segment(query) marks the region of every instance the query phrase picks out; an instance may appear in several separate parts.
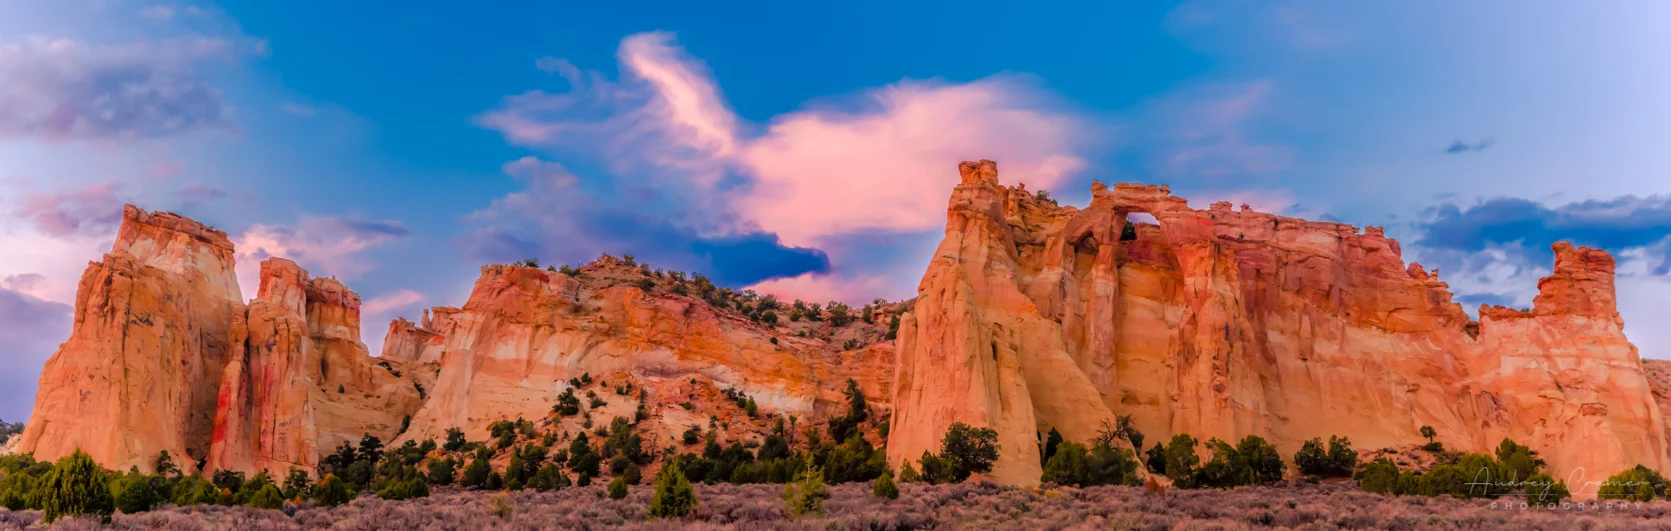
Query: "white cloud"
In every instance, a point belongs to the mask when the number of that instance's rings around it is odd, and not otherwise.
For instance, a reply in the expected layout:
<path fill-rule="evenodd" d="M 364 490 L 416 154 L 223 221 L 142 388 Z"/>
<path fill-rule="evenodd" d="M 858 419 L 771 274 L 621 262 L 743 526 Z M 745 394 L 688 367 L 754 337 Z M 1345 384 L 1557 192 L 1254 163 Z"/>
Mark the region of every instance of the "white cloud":
<path fill-rule="evenodd" d="M 409 289 L 402 289 L 386 294 L 372 298 L 362 305 L 362 314 L 368 316 L 381 315 L 391 312 L 408 308 L 424 300 L 424 295 Z"/>
<path fill-rule="evenodd" d="M 238 252 L 236 270 L 241 290 L 250 298 L 259 292 L 259 263 L 267 258 L 275 256 L 294 260 L 315 276 L 330 276 L 349 281 L 373 269 L 373 265 L 360 252 L 407 237 L 411 232 L 399 223 L 371 221 L 337 216 L 308 216 L 301 218 L 294 228 L 261 224 L 254 225 L 232 240 Z"/>

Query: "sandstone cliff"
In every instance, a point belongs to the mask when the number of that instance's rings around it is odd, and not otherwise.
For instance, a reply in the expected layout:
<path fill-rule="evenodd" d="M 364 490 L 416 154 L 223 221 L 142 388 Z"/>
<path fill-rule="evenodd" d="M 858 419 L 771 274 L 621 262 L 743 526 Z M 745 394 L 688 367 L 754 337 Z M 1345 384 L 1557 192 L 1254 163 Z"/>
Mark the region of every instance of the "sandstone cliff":
<path fill-rule="evenodd" d="M 421 401 L 419 388 L 392 363 L 377 364 L 360 341 L 359 296 L 333 279 L 314 279 L 292 261 L 274 257 L 262 262 L 259 295 L 249 303 L 245 317 L 238 320 L 232 332 L 233 355 L 223 374 L 209 464 L 210 469 L 267 470 L 279 475 L 293 466 L 309 471 L 317 466 L 320 457 L 344 441 L 355 441 L 367 433 L 388 441 L 398 435 L 401 421 L 416 411 Z"/>
<path fill-rule="evenodd" d="M 886 323 L 805 321 L 750 319 L 766 313 L 767 299 L 717 288 L 700 280 L 659 272 L 607 256 L 570 274 L 514 265 L 487 265 L 463 308 L 438 307 L 429 311 L 417 326 L 403 320 L 392 323 L 385 341 L 384 358 L 440 363 L 431 395 L 413 419 L 408 438 L 442 438 L 448 428 L 461 428 L 471 439 L 485 438 L 488 425 L 501 419 L 545 419 L 570 380 L 589 374 L 615 382 L 635 381 L 646 392 L 645 405 L 670 436 L 707 417 L 687 415 L 678 404 L 697 398 L 689 383 L 739 390 L 756 400 L 761 410 L 806 417 L 834 410 L 848 379 L 854 379 L 877 406 L 885 407 L 891 380 L 892 343 L 881 341 Z M 631 417 L 635 400 L 615 400 L 623 409 L 612 414 Z M 788 307 L 775 307 L 774 316 L 788 314 Z"/>
<path fill-rule="evenodd" d="M 224 234 L 185 218 L 166 213 L 149 213 L 128 205 L 113 249 L 99 262 L 90 263 L 79 284 L 72 335 L 44 366 L 35 405 L 18 451 L 34 453 L 37 459 L 51 461 L 81 448 L 103 465 L 122 470 L 134 464 L 148 470 L 161 450 L 183 458 L 178 462 L 190 462 L 207 457 L 215 414 L 216 392 L 224 366 L 233 350 L 229 336 L 243 304 L 233 271 L 233 247 Z"/>
<path fill-rule="evenodd" d="M 952 193 L 946 235 L 919 289 L 919 304 L 901 323 L 889 457 L 896 464 L 931 449 L 950 422 L 962 421 L 996 428 L 1004 451 L 992 476 L 1010 484 L 1038 482 L 1037 435 L 1056 427 L 1069 439 L 1086 440 L 1109 415 L 1130 414 L 1151 440 L 1180 433 L 1227 439 L 1260 434 L 1291 454 L 1306 439 L 1343 433 L 1364 449 L 1421 442 L 1418 427 L 1432 424 L 1451 448 L 1484 452 L 1508 436 L 1542 451 L 1560 478 L 1581 470 L 1592 481 L 1637 463 L 1664 470 L 1667 464 L 1665 426 L 1635 349 L 1625 340 L 1613 298 L 1613 260 L 1602 251 L 1557 244 L 1555 274 L 1541 281 L 1536 306 L 1529 313 L 1482 307 L 1480 322 L 1471 321 L 1434 273 L 1402 260 L 1399 246 L 1378 229 L 1300 220 L 1219 204 L 1197 211 L 1162 187 L 1096 184 L 1088 208 L 1063 207 L 998 183 L 995 163 L 985 161 L 960 165 L 963 181 Z M 1153 214 L 1158 224 L 1127 224 L 1131 213 Z"/>
<path fill-rule="evenodd" d="M 291 466 L 310 468 L 336 444 L 369 433 L 391 439 L 404 416 L 416 411 L 421 396 L 411 378 L 397 377 L 395 365 L 379 366 L 359 341 L 359 297 L 332 279 L 312 279 L 292 262 L 275 258 L 263 263 L 260 295 L 246 307 L 234 276 L 234 248 L 224 233 L 171 213 L 149 213 L 129 205 L 111 253 L 89 265 L 79 285 L 73 334 L 45 365 L 33 414 L 16 451 L 34 453 L 37 459 L 52 460 L 81 448 L 106 467 L 122 470 L 134 465 L 149 472 L 161 451 L 168 451 L 184 469 L 207 461 L 210 469 L 269 470 L 281 475 Z"/>

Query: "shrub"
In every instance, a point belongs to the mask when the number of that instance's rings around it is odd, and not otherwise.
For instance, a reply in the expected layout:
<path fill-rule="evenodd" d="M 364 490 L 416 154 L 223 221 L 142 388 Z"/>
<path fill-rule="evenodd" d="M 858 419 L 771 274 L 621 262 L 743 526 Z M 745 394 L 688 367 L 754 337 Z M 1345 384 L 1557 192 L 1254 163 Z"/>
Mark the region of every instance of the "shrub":
<path fill-rule="evenodd" d="M 698 504 L 693 488 L 683 472 L 682 459 L 677 459 L 662 468 L 657 477 L 648 511 L 650 518 L 682 518 L 695 509 Z"/>
<path fill-rule="evenodd" d="M 1539 473 L 1533 475 L 1526 481 L 1525 486 L 1526 497 L 1531 503 L 1543 505 L 1558 503 L 1564 499 L 1570 498 L 1570 492 L 1564 481 L 1557 481 L 1547 473 Z"/>
<path fill-rule="evenodd" d="M 501 494 L 492 497 L 489 502 L 488 513 L 502 519 L 509 517 L 515 511 L 507 496 Z"/>
<path fill-rule="evenodd" d="M 1102 442 L 1095 443 L 1094 447 L 1088 450 L 1085 446 L 1067 440 L 1058 446 L 1055 453 L 1045 466 L 1042 481 L 1064 485 L 1085 486 L 1108 485 L 1135 485 L 1137 464 L 1131 451 L 1123 448 L 1115 449 Z"/>
<path fill-rule="evenodd" d="M 1180 488 L 1193 488 L 1195 484 L 1195 469 L 1200 461 L 1195 449 L 1199 442 L 1188 434 L 1177 434 L 1168 443 L 1163 451 L 1164 461 L 1164 474 Z"/>
<path fill-rule="evenodd" d="M 446 439 L 443 448 L 449 452 L 453 452 L 461 450 L 467 442 L 461 429 L 455 428 L 448 428 L 446 431 Z"/>
<path fill-rule="evenodd" d="M 619 500 L 625 498 L 628 493 L 627 483 L 624 477 L 617 477 L 609 483 L 607 487 L 610 499 Z"/>
<path fill-rule="evenodd" d="M 377 498 L 387 500 L 404 500 L 429 496 L 429 491 L 426 482 L 414 474 L 413 477 L 393 482 L 376 493 Z"/>
<path fill-rule="evenodd" d="M 484 487 L 491 472 L 491 468 L 486 459 L 478 454 L 466 468 L 463 475 L 461 483 L 463 486 L 471 488 L 480 488 Z"/>
<path fill-rule="evenodd" d="M 283 486 L 282 493 L 285 499 L 297 499 L 306 493 L 311 486 L 311 480 L 306 472 L 298 468 L 292 467 L 289 471 Z"/>
<path fill-rule="evenodd" d="M 1233 447 L 1215 438 L 1208 441 L 1207 445 L 1212 452 L 1212 458 L 1194 473 L 1194 485 L 1201 486 L 1223 488 L 1238 486 L 1267 484 L 1280 480 L 1285 466 L 1275 448 L 1260 437 L 1249 435 Z"/>
<path fill-rule="evenodd" d="M 823 478 L 823 472 L 816 466 L 808 466 L 795 481 L 786 485 L 782 495 L 787 504 L 787 514 L 792 518 L 798 518 L 805 515 L 823 515 L 823 501 L 829 497 Z"/>
<path fill-rule="evenodd" d="M 954 480 L 958 482 L 965 481 L 971 474 L 990 472 L 992 464 L 998 459 L 999 448 L 996 431 L 990 428 L 974 428 L 960 421 L 951 425 L 942 441 L 941 457 L 947 462 Z"/>
<path fill-rule="evenodd" d="M 449 457 L 431 463 L 428 471 L 427 480 L 430 484 L 439 485 L 450 485 L 456 480 L 456 463 L 453 459 Z"/>
<path fill-rule="evenodd" d="M 1300 451 L 1295 454 L 1294 461 L 1296 466 L 1302 474 L 1324 477 L 1350 477 L 1356 467 L 1357 453 L 1351 449 L 1349 438 L 1331 436 L 1326 451 L 1320 438 L 1314 438 L 1304 442 Z"/>
<path fill-rule="evenodd" d="M 112 483 L 111 489 L 114 495 L 115 508 L 126 514 L 132 514 L 151 510 L 161 501 L 153 482 L 152 478 L 134 471 L 120 478 Z"/>
<path fill-rule="evenodd" d="M 181 480 L 174 486 L 172 502 L 179 506 L 205 505 L 218 503 L 219 491 L 212 483 L 196 474 L 179 479 Z"/>
<path fill-rule="evenodd" d="M 328 474 L 313 487 L 311 498 L 318 504 L 332 507 L 346 503 L 354 499 L 356 495 L 352 487 L 333 474 Z"/>
<path fill-rule="evenodd" d="M 266 483 L 255 494 L 251 496 L 247 503 L 248 506 L 259 509 L 281 509 L 285 501 L 283 494 L 277 486 L 271 483 Z"/>
<path fill-rule="evenodd" d="M 899 490 L 892 477 L 892 472 L 881 474 L 873 483 L 872 488 L 873 495 L 880 498 L 895 499 L 899 498 Z"/>
<path fill-rule="evenodd" d="M 38 499 L 33 492 L 38 483 L 38 479 L 33 475 L 25 471 L 12 472 L 0 479 L 0 506 L 12 511 L 20 511 L 28 509 L 39 509 Z"/>
<path fill-rule="evenodd" d="M 1659 489 L 1663 489 L 1664 479 L 1650 469 L 1637 464 L 1636 467 L 1621 472 L 1609 477 L 1601 485 L 1598 492 L 1598 498 L 1612 500 L 1641 501 L 1651 501 L 1659 494 Z"/>
<path fill-rule="evenodd" d="M 902 465 L 899 482 L 904 483 L 909 483 L 923 480 L 921 476 L 915 468 L 914 468 L 909 460 L 905 460 Z"/>
<path fill-rule="evenodd" d="M 40 480 L 37 486 L 37 492 L 43 512 L 43 520 L 49 523 L 63 516 L 94 516 L 108 522 L 114 509 L 114 503 L 104 470 L 87 454 L 78 449 L 74 453 L 59 460 Z"/>
<path fill-rule="evenodd" d="M 1400 472 L 1390 459 L 1382 458 L 1366 464 L 1358 473 L 1356 477 L 1361 489 L 1368 492 L 1379 494 L 1394 494 L 1397 487 Z"/>

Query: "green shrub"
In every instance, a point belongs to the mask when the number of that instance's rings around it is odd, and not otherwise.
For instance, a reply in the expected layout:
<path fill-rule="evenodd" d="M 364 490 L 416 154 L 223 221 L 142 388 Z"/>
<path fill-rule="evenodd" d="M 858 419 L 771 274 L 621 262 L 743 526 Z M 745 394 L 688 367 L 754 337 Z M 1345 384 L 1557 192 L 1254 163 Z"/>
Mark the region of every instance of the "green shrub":
<path fill-rule="evenodd" d="M 1056 449 L 1052 457 L 1045 465 L 1042 481 L 1065 485 L 1084 486 L 1107 485 L 1136 485 L 1136 472 L 1138 465 L 1130 450 L 1123 448 L 1114 449 L 1104 442 L 1097 442 L 1092 449 L 1071 441 L 1063 441 Z"/>
<path fill-rule="evenodd" d="M 1249 435 L 1233 447 L 1217 438 L 1210 439 L 1207 444 L 1213 456 L 1196 471 L 1193 483 L 1197 486 L 1221 488 L 1249 485 L 1264 485 L 1280 480 L 1286 467 L 1274 447 L 1259 437 Z"/>
<path fill-rule="evenodd" d="M 971 474 L 989 472 L 993 463 L 997 460 L 999 453 L 996 431 L 990 428 L 974 428 L 960 421 L 951 425 L 942 441 L 941 456 L 949 465 L 954 481 L 959 482 L 966 480 Z"/>
<path fill-rule="evenodd" d="M 220 490 L 216 488 L 213 484 L 199 475 L 195 474 L 181 478 L 174 488 L 172 502 L 179 506 L 204 505 L 210 505 L 218 503 Z"/>
<path fill-rule="evenodd" d="M 30 509 L 40 509 L 38 497 L 33 495 L 38 482 L 37 477 L 24 470 L 19 470 L 10 473 L 0 480 L 0 506 L 12 511 L 20 511 Z"/>
<path fill-rule="evenodd" d="M 414 474 L 410 477 L 393 482 L 376 493 L 377 498 L 387 500 L 404 500 L 429 496 L 428 483 Z"/>
<path fill-rule="evenodd" d="M 1659 496 L 1660 489 L 1664 489 L 1664 478 L 1657 473 L 1640 465 L 1615 474 L 1602 483 L 1599 489 L 1598 498 L 1607 500 L 1650 501 Z"/>
<path fill-rule="evenodd" d="M 693 488 L 683 472 L 682 459 L 677 459 L 662 468 L 657 477 L 648 512 L 651 518 L 681 518 L 689 514 L 699 504 Z"/>
<path fill-rule="evenodd" d="M 347 503 L 355 498 L 357 493 L 353 487 L 333 474 L 328 474 L 312 488 L 311 497 L 317 504 L 333 507 Z"/>
<path fill-rule="evenodd" d="M 465 470 L 461 482 L 462 485 L 469 488 L 484 488 L 492 469 L 486 459 L 479 455 L 472 460 Z"/>
<path fill-rule="evenodd" d="M 823 478 L 823 472 L 816 466 L 808 466 L 795 481 L 786 485 L 782 495 L 787 504 L 787 513 L 792 519 L 807 515 L 823 515 L 823 501 L 829 497 Z"/>
<path fill-rule="evenodd" d="M 155 481 L 152 477 L 133 471 L 112 482 L 111 489 L 114 496 L 115 508 L 128 515 L 151 510 L 161 502 L 156 487 Z"/>
<path fill-rule="evenodd" d="M 609 497 L 614 500 L 619 500 L 625 498 L 628 493 L 627 483 L 624 477 L 617 477 L 609 483 L 607 487 Z"/>
<path fill-rule="evenodd" d="M 59 460 L 40 480 L 36 487 L 43 513 L 43 520 L 48 523 L 64 516 L 95 516 L 107 522 L 114 509 L 114 502 L 105 472 L 89 455 L 79 450 Z"/>
<path fill-rule="evenodd" d="M 271 483 L 267 483 L 248 499 L 247 505 L 253 508 L 262 509 L 282 509 L 285 500 L 283 494 L 277 486 Z"/>
<path fill-rule="evenodd" d="M 1525 489 L 1528 500 L 1535 504 L 1544 505 L 1558 503 L 1564 499 L 1570 498 L 1570 492 L 1564 481 L 1557 481 L 1550 475 L 1546 473 L 1533 474 L 1526 482 Z"/>
<path fill-rule="evenodd" d="M 1323 477 L 1348 477 L 1352 475 L 1357 465 L 1357 454 L 1352 448 L 1348 438 L 1335 436 L 1331 436 L 1326 450 L 1320 438 L 1314 438 L 1304 442 L 1301 449 L 1294 456 L 1295 465 L 1302 474 Z"/>
<path fill-rule="evenodd" d="M 456 479 L 456 461 L 449 457 L 431 463 L 428 470 L 427 480 L 430 484 L 439 485 L 451 485 Z"/>
<path fill-rule="evenodd" d="M 899 482 L 906 483 L 921 481 L 922 478 L 918 471 L 914 468 L 909 460 L 905 460 L 902 465 Z"/>
<path fill-rule="evenodd" d="M 880 498 L 895 499 L 899 498 L 899 490 L 892 477 L 892 472 L 881 474 L 873 483 L 872 488 L 873 495 Z"/>
<path fill-rule="evenodd" d="M 293 467 L 289 471 L 283 486 L 282 493 L 285 499 L 293 500 L 301 497 L 306 494 L 311 487 L 311 481 L 306 471 Z"/>
<path fill-rule="evenodd" d="M 1164 473 L 1176 485 L 1181 488 L 1193 488 L 1195 484 L 1195 469 L 1199 462 L 1199 457 L 1196 453 L 1196 448 L 1198 441 L 1188 434 L 1177 434 L 1168 443 L 1163 451 L 1164 461 Z"/>

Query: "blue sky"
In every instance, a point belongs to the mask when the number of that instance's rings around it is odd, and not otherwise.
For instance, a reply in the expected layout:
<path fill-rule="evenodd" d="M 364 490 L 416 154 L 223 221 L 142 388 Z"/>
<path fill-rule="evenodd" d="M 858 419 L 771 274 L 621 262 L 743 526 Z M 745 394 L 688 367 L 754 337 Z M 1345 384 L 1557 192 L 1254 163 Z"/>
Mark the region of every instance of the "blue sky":
<path fill-rule="evenodd" d="M 1620 299 L 1629 334 L 1647 357 L 1671 357 L 1661 301 L 1671 298 L 1671 148 L 1671 36 L 1662 30 L 1671 8 L 1659 2 L 1618 2 L 1599 7 L 1560 2 L 1407 2 L 1379 5 L 1332 2 L 1051 3 L 1050 7 L 989 2 L 869 2 L 807 7 L 774 3 L 495 3 L 490 7 L 414 1 L 396 9 L 330 2 L 255 3 L 0 0 L 0 307 L 0 349 L 15 368 L 0 380 L 0 419 L 26 418 L 40 365 L 67 333 L 79 272 L 108 248 L 121 202 L 180 212 L 225 229 L 238 244 L 245 281 L 263 255 L 283 255 L 356 288 L 366 301 L 364 335 L 375 352 L 389 318 L 463 302 L 480 264 L 528 257 L 577 264 L 604 252 L 634 254 L 654 265 L 701 272 L 729 285 L 821 300 L 910 297 L 943 227 L 943 208 L 959 159 L 994 158 L 1006 182 L 1023 181 L 1076 205 L 1087 201 L 1090 181 L 1164 183 L 1199 207 L 1223 198 L 1290 215 L 1385 227 L 1404 243 L 1405 257 L 1438 268 L 1470 311 L 1482 301 L 1527 306 L 1550 262 L 1548 244 L 1561 238 L 1605 247 L 1621 258 Z"/>

